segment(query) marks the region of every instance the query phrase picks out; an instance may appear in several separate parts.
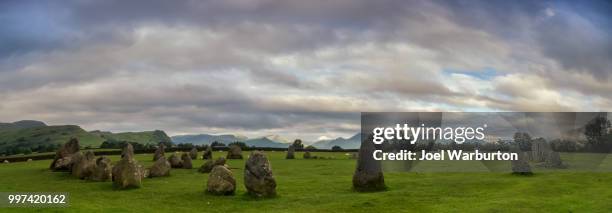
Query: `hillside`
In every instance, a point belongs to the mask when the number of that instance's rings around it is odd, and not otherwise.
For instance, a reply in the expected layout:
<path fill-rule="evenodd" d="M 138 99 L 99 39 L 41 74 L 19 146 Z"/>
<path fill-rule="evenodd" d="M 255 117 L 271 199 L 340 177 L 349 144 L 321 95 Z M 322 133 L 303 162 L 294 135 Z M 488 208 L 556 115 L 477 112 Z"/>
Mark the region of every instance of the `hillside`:
<path fill-rule="evenodd" d="M 157 144 L 161 142 L 172 142 L 172 140 L 164 131 L 158 130 L 154 130 L 154 131 L 132 132 L 113 133 L 109 132 L 101 131 L 94 131 L 90 132 L 90 133 L 99 137 L 105 140 L 125 141 L 130 142 L 135 142 L 143 144 Z"/>
<path fill-rule="evenodd" d="M 88 146 L 95 147 L 99 146 L 104 140 L 104 139 L 90 133 L 75 125 L 63 125 L 59 126 L 43 126 L 27 128 L 9 129 L 0 130 L 0 154 L 21 153 L 26 153 L 30 151 L 53 151 L 59 144 L 63 144 L 72 137 L 76 137 L 80 140 L 80 145 L 84 147 Z"/>
<path fill-rule="evenodd" d="M 283 143 L 278 141 L 274 141 L 267 137 L 262 137 L 258 138 L 255 138 L 244 141 L 247 146 L 261 147 L 280 148 L 286 148 L 291 144 L 286 143 Z"/>
<path fill-rule="evenodd" d="M 10 130 L 36 127 L 42 127 L 47 126 L 44 122 L 32 120 L 22 120 L 20 121 L 19 121 L 11 123 L 0 123 L 0 130 Z"/>
<path fill-rule="evenodd" d="M 334 146 L 339 146 L 344 149 L 358 149 L 360 148 L 361 140 L 360 133 L 358 133 L 348 139 L 340 137 L 330 140 L 325 140 L 317 141 L 311 145 L 319 149 L 330 149 Z"/>
<path fill-rule="evenodd" d="M 177 144 L 184 143 L 182 144 L 190 143 L 196 145 L 209 145 L 215 141 L 220 142 L 226 144 L 238 141 L 244 142 L 248 139 L 247 137 L 227 134 L 221 135 L 199 134 L 197 135 L 179 135 L 171 137 L 172 141 Z"/>

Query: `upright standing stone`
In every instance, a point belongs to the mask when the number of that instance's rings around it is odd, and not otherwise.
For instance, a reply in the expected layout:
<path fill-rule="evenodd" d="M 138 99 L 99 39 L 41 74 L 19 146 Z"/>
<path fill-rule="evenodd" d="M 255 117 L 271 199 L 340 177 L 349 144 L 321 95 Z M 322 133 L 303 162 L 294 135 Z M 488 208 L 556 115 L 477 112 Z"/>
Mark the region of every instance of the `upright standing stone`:
<path fill-rule="evenodd" d="M 203 150 L 202 158 L 205 160 L 212 159 L 212 147 L 211 145 L 207 145 L 204 151 Z"/>
<path fill-rule="evenodd" d="M 558 152 L 552 151 L 547 155 L 547 157 L 545 163 L 545 167 L 550 168 L 556 168 L 560 169 L 562 168 L 566 168 L 566 167 L 563 163 Z"/>
<path fill-rule="evenodd" d="M 165 145 L 163 143 L 159 143 L 158 147 L 155 152 L 154 156 L 153 161 L 156 161 L 162 157 L 165 157 Z"/>
<path fill-rule="evenodd" d="M 156 177 L 169 176 L 170 174 L 171 166 L 169 162 L 163 156 L 157 160 L 152 166 L 149 170 L 149 177 L 154 178 L 152 177 Z"/>
<path fill-rule="evenodd" d="M 90 178 L 90 180 L 97 181 L 103 181 L 110 180 L 112 177 L 112 170 L 111 161 L 108 157 L 102 156 L 97 159 L 95 163 L 95 166 L 93 174 Z"/>
<path fill-rule="evenodd" d="M 190 158 L 193 160 L 197 159 L 198 152 L 196 148 L 194 146 L 189 153 Z"/>
<path fill-rule="evenodd" d="M 72 163 L 71 156 L 72 154 L 79 152 L 80 148 L 79 147 L 79 143 L 78 139 L 74 138 L 71 138 L 68 142 L 64 144 L 61 148 L 57 150 L 55 157 L 50 166 L 50 169 L 54 171 L 68 171 L 72 168 L 71 161 Z"/>
<path fill-rule="evenodd" d="M 268 160 L 266 156 L 262 152 L 258 151 L 253 151 L 245 163 L 244 179 L 244 183 L 248 193 L 257 197 L 268 197 L 276 195 L 276 182 L 272 172 L 272 169 Z"/>
<path fill-rule="evenodd" d="M 547 158 L 547 156 L 551 150 L 550 146 L 544 139 L 540 138 L 539 138 L 532 141 L 531 160 L 535 161 L 536 162 L 544 162 Z"/>
<path fill-rule="evenodd" d="M 243 159 L 241 147 L 237 145 L 231 145 L 227 154 L 227 159 Z"/>
<path fill-rule="evenodd" d="M 223 166 L 215 166 L 211 172 L 210 171 L 209 177 L 207 183 L 207 192 L 216 195 L 230 195 L 234 194 L 236 186 L 236 182 L 232 172 L 227 167 Z"/>
<path fill-rule="evenodd" d="M 144 170 L 133 157 L 134 154 L 132 145 L 128 143 L 128 144 L 124 149 L 122 155 L 122 159 L 113 167 L 112 172 L 112 177 L 114 186 L 121 189 L 128 188 L 138 188 L 141 186 L 141 182 L 142 178 L 146 176 Z"/>
<path fill-rule="evenodd" d="M 182 162 L 177 155 L 177 153 L 173 153 L 168 160 L 172 168 L 182 168 L 183 166 L 182 167 Z"/>
<path fill-rule="evenodd" d="M 187 153 L 183 153 L 181 157 L 182 163 L 182 168 L 187 169 L 192 169 L 192 161 L 190 155 Z"/>
<path fill-rule="evenodd" d="M 376 148 L 372 141 L 372 137 L 368 137 L 370 138 L 362 141 L 360 149 L 356 169 L 353 178 L 353 186 L 355 190 L 360 191 L 377 191 L 384 190 L 386 187 L 384 182 L 384 178 L 382 168 L 380 161 L 373 159 L 372 154 Z"/>
<path fill-rule="evenodd" d="M 292 145 L 291 144 L 288 148 L 287 155 L 286 154 L 286 159 L 295 159 L 295 155 L 294 157 L 295 153 L 294 154 L 295 150 L 295 147 Z"/>
<path fill-rule="evenodd" d="M 532 173 L 531 168 L 528 162 L 528 157 L 526 152 L 524 152 L 517 147 L 519 146 L 513 146 L 510 150 L 511 153 L 517 153 L 518 157 L 517 160 L 512 160 L 511 162 L 512 172 L 513 174 L 526 175 L 531 175 Z"/>
<path fill-rule="evenodd" d="M 93 175 L 95 167 L 95 156 L 93 152 L 92 151 L 87 151 L 84 156 L 79 152 L 75 153 L 73 156 L 73 162 L 72 169 L 71 171 L 74 176 L 80 179 L 84 179 L 89 178 Z"/>
<path fill-rule="evenodd" d="M 309 151 L 305 151 L 303 155 L 304 160 L 305 159 L 309 159 L 312 158 L 311 153 Z"/>

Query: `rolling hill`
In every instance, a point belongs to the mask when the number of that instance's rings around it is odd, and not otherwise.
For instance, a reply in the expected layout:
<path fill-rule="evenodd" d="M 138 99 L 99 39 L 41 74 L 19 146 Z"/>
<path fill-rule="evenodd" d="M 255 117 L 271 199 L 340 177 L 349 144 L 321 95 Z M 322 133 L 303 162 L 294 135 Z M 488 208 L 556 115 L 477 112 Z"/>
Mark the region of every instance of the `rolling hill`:
<path fill-rule="evenodd" d="M 172 141 L 177 144 L 184 143 L 182 144 L 190 143 L 196 145 L 209 145 L 215 141 L 220 142 L 226 144 L 238 141 L 245 142 L 248 138 L 244 136 L 233 135 L 227 134 L 221 135 L 199 134 L 197 135 L 179 135 L 171 137 Z"/>
<path fill-rule="evenodd" d="M 361 140 L 360 133 L 358 133 L 348 139 L 340 137 L 330 140 L 321 140 L 316 142 L 312 144 L 311 145 L 319 149 L 330 149 L 334 146 L 339 146 L 344 149 L 359 149 L 361 144 Z"/>

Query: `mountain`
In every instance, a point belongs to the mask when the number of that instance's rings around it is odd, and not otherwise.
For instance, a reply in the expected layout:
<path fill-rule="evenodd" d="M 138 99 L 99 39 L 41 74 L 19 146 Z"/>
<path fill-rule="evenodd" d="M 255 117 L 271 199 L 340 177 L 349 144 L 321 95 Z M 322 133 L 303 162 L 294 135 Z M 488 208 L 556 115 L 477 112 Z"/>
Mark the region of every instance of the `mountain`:
<path fill-rule="evenodd" d="M 58 126 L 41 126 L 26 128 L 22 128 L 0 129 L 0 154 L 25 153 L 32 151 L 53 151 L 61 144 L 65 143 L 72 137 L 78 138 L 81 146 L 84 147 L 88 146 L 97 147 L 104 141 L 104 139 L 90 133 L 75 125 L 62 125 Z"/>
<path fill-rule="evenodd" d="M 20 120 L 22 121 L 18 121 L 11 123 L 0 123 L 0 130 L 17 129 L 29 128 L 36 127 L 42 127 L 47 126 L 44 122 L 33 120 Z"/>
<path fill-rule="evenodd" d="M 100 137 L 106 140 L 124 141 L 131 142 L 136 142 L 142 144 L 157 144 L 161 142 L 172 142 L 172 139 L 163 131 L 159 130 L 138 132 L 127 132 L 115 133 L 100 131 L 96 130 L 96 131 L 89 132 Z"/>
<path fill-rule="evenodd" d="M 339 146 L 344 149 L 359 149 L 361 144 L 361 138 L 360 133 L 358 133 L 353 136 L 347 139 L 340 137 L 330 140 L 321 140 L 316 142 L 312 144 L 311 145 L 319 149 L 330 149 L 334 146 Z"/>
<path fill-rule="evenodd" d="M 184 143 L 190 143 L 196 145 L 208 145 L 215 141 L 217 141 L 226 144 L 226 145 L 233 142 L 239 141 L 243 142 L 247 140 L 248 138 L 244 136 L 226 134 L 222 135 L 199 134 L 197 135 L 179 135 L 171 137 L 172 141 L 177 144 Z"/>
<path fill-rule="evenodd" d="M 263 137 L 266 138 L 270 140 L 271 141 L 279 143 L 284 143 L 286 144 L 293 143 L 293 141 L 291 141 L 278 135 L 268 135 Z"/>
<path fill-rule="evenodd" d="M 261 147 L 280 148 L 286 148 L 291 144 L 285 143 L 287 142 L 271 140 L 271 138 L 266 136 L 263 137 L 250 139 L 249 139 L 243 142 L 248 146 Z"/>

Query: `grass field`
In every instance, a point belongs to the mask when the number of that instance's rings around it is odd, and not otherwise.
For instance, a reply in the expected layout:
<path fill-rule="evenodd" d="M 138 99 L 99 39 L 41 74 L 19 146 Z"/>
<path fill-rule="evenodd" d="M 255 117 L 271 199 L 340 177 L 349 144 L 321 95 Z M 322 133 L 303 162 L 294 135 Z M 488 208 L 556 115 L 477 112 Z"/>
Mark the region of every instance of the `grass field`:
<path fill-rule="evenodd" d="M 285 152 L 267 152 L 277 181 L 278 197 L 266 199 L 255 199 L 245 195 L 243 180 L 244 160 L 228 160 L 229 166 L 239 168 L 233 170 L 238 184 L 235 196 L 216 196 L 205 194 L 204 189 L 209 174 L 198 173 L 197 169 L 204 161 L 194 160 L 194 170 L 172 169 L 170 177 L 143 180 L 143 188 L 128 190 L 115 190 L 110 182 L 89 182 L 74 178 L 65 173 L 49 172 L 48 167 L 50 160 L 4 164 L 0 165 L 0 192 L 70 192 L 70 207 L 38 209 L 12 208 L 0 209 L 3 212 L 43 211 L 88 212 L 108 211 L 119 212 L 330 212 L 449 212 L 612 212 L 612 172 L 580 172 L 569 170 L 562 172 L 539 172 L 529 177 L 517 176 L 506 173 L 480 172 L 426 172 L 386 172 L 384 177 L 389 190 L 375 193 L 358 193 L 351 190 L 351 181 L 355 166 L 355 160 L 351 160 L 343 153 L 315 153 L 315 155 L 331 157 L 335 159 L 301 159 L 301 152 L 296 155 L 299 159 L 284 160 Z M 151 154 L 137 155 L 137 159 L 147 167 L 153 163 Z M 612 165 L 609 157 L 602 166 Z M 226 153 L 214 152 L 215 158 Z M 119 156 L 110 156 L 115 162 Z"/>

